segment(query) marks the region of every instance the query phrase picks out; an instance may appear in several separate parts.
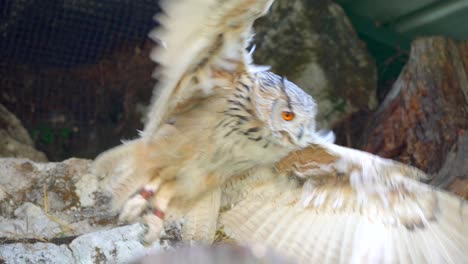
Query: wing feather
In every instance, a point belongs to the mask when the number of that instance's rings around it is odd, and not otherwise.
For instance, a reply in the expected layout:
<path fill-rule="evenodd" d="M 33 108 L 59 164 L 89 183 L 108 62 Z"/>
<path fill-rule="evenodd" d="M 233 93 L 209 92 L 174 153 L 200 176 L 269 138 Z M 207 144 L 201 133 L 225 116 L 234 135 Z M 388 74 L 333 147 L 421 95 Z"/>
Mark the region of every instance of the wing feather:
<path fill-rule="evenodd" d="M 221 190 L 217 188 L 205 194 L 194 202 L 189 204 L 185 201 L 180 203 L 171 204 L 169 214 L 174 220 L 179 221 L 183 218 L 183 238 L 187 241 L 197 241 L 205 243 L 210 243 L 214 240 L 217 227 L 217 220 L 219 213 L 221 197 Z"/>
<path fill-rule="evenodd" d="M 227 235 L 238 241 L 248 243 L 264 243 L 301 263 L 468 263 L 468 207 L 464 201 L 457 197 L 440 190 L 436 190 L 413 179 L 416 175 L 408 175 L 407 181 L 398 183 L 408 186 L 400 189 L 405 200 L 397 200 L 397 211 L 390 204 L 382 202 L 382 197 L 365 194 L 363 200 L 356 189 L 349 184 L 324 184 L 316 187 L 315 195 L 319 196 L 326 192 L 328 198 L 321 199 L 321 203 L 310 203 L 305 208 L 301 202 L 304 190 L 300 180 L 279 175 L 272 170 L 260 169 L 263 179 L 268 171 L 271 175 L 271 180 L 260 184 L 253 182 L 249 178 L 237 179 L 235 183 L 230 182 L 231 189 L 227 194 L 233 194 L 237 184 L 241 188 L 250 190 L 231 208 L 220 215 L 220 224 Z M 332 206 L 336 204 L 329 198 L 338 192 L 344 201 L 343 206 Z M 399 171 L 408 172 L 407 167 L 401 167 Z M 256 172 L 252 172 L 252 178 L 256 177 Z M 391 163 L 396 166 L 401 164 Z"/>
<path fill-rule="evenodd" d="M 151 52 L 151 58 L 160 65 L 155 73 L 158 83 L 154 90 L 153 101 L 143 133 L 143 138 L 151 138 L 165 120 L 178 108 L 184 109 L 193 99 L 199 99 L 210 95 L 215 87 L 230 85 L 234 73 L 248 71 L 251 60 L 250 56 L 245 50 L 249 40 L 253 23 L 255 19 L 265 14 L 271 4 L 272 0 L 162 0 L 161 7 L 164 12 L 155 17 L 161 26 L 150 33 L 150 37 L 160 44 Z"/>

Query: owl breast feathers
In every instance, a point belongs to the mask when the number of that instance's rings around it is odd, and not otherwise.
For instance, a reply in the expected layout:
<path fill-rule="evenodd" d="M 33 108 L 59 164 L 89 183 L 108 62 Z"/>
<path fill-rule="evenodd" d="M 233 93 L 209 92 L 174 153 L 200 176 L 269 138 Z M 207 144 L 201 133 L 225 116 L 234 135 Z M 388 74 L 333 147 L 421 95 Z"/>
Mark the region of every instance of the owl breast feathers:
<path fill-rule="evenodd" d="M 132 222 L 141 217 L 147 228 L 142 241 L 149 244 L 159 238 L 166 212 L 171 215 L 181 214 L 186 220 L 185 238 L 212 242 L 217 225 L 231 237 L 242 242 L 264 243 L 302 262 L 328 257 L 333 262 L 351 258 L 361 261 L 393 262 L 393 260 L 419 260 L 425 250 L 431 250 L 439 260 L 458 260 L 467 255 L 467 227 L 463 225 L 466 206 L 461 207 L 461 220 L 449 220 L 455 213 L 458 199 L 437 190 L 432 190 L 418 181 L 424 174 L 415 169 L 365 153 L 337 146 L 331 143 L 333 136 L 317 132 L 315 124 L 316 106 L 312 98 L 297 86 L 287 80 L 252 64 L 251 56 L 246 51 L 254 19 L 266 13 L 272 1 L 230 0 L 166 0 L 161 3 L 163 12 L 156 17 L 161 27 L 149 34 L 159 44 L 150 56 L 159 66 L 155 74 L 158 82 L 145 127 L 140 137 L 101 154 L 94 163 L 95 173 L 103 177 L 103 184 L 112 193 L 116 209 L 120 210 L 120 221 Z M 424 247 L 412 248 L 413 253 L 397 245 L 400 239 L 411 241 L 416 238 L 441 239 Z M 382 235 L 391 236 L 390 240 L 372 237 L 382 242 L 372 246 L 363 242 L 352 248 L 360 238 L 371 238 L 373 228 L 380 228 Z M 410 229 L 425 230 L 412 237 Z M 388 245 L 395 247 L 392 252 L 375 246 L 384 247 Z M 448 206 L 441 215 L 441 205 Z M 316 241 L 321 241 L 326 245 L 318 246 Z"/>

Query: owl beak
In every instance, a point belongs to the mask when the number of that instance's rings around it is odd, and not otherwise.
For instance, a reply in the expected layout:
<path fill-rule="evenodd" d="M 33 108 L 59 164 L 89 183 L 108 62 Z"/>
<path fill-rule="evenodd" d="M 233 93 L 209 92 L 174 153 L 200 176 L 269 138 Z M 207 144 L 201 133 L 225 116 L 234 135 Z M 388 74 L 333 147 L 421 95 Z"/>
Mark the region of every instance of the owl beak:
<path fill-rule="evenodd" d="M 294 141 L 295 142 L 291 136 L 290 135 L 290 134 L 285 131 L 281 131 L 279 132 L 281 139 L 282 143 L 286 146 L 291 144 L 294 145 Z"/>
<path fill-rule="evenodd" d="M 302 123 L 299 129 L 299 131 L 297 135 L 297 141 L 301 141 L 302 138 L 304 134 L 304 126 Z"/>
<path fill-rule="evenodd" d="M 310 130 L 303 124 L 300 125 L 299 130 L 295 136 L 296 136 L 296 141 L 295 139 L 296 144 L 302 148 L 309 146 L 311 141 L 310 138 Z"/>

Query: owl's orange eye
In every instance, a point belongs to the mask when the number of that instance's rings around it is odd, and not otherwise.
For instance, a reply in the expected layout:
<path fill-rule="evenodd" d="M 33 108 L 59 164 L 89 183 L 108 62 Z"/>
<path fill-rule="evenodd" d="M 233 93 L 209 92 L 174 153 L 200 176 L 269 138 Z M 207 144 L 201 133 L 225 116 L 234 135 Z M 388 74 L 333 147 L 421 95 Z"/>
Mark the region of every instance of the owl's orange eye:
<path fill-rule="evenodd" d="M 295 116 L 293 112 L 285 111 L 283 111 L 282 114 L 282 118 L 287 121 L 289 121 L 293 120 Z"/>

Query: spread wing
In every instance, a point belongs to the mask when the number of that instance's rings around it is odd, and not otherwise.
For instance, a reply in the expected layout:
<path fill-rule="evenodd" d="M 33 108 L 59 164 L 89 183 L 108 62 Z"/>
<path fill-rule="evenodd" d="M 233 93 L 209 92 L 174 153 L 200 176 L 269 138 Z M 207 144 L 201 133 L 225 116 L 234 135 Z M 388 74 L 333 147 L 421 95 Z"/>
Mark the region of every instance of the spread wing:
<path fill-rule="evenodd" d="M 176 110 L 189 108 L 191 103 L 210 95 L 215 87 L 222 86 L 228 86 L 233 80 L 233 73 L 248 71 L 251 60 L 250 56 L 245 50 L 251 33 L 252 25 L 255 19 L 265 14 L 273 0 L 162 0 L 161 5 L 163 12 L 155 18 L 161 26 L 150 33 L 150 37 L 160 44 L 152 51 L 151 58 L 160 65 L 155 74 L 158 80 L 153 101 L 143 133 L 143 137 L 149 138 L 157 131 L 161 123 L 165 122 Z"/>
<path fill-rule="evenodd" d="M 215 235 L 220 206 L 221 194 L 220 188 L 217 188 L 203 195 L 198 199 L 189 203 L 185 201 L 172 203 L 168 213 L 169 218 L 175 222 L 182 220 L 183 225 L 182 230 L 184 241 L 196 241 L 209 244 L 215 239 Z"/>
<path fill-rule="evenodd" d="M 258 242 L 265 243 L 302 263 L 468 263 L 468 207 L 464 200 L 414 180 L 423 175 L 419 170 L 365 153 L 331 145 L 315 146 L 290 156 L 276 167 L 280 172 L 265 168 L 253 172 L 251 176 L 231 181 L 224 192 L 225 200 L 236 205 L 221 214 L 220 224 L 226 234 L 238 241 L 252 243 Z M 291 172 L 303 178 L 288 177 Z"/>

